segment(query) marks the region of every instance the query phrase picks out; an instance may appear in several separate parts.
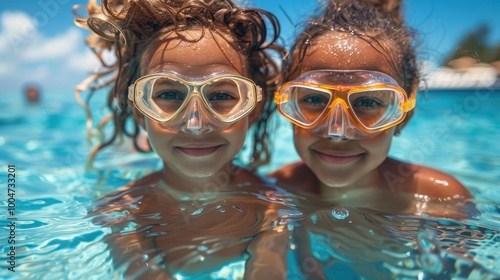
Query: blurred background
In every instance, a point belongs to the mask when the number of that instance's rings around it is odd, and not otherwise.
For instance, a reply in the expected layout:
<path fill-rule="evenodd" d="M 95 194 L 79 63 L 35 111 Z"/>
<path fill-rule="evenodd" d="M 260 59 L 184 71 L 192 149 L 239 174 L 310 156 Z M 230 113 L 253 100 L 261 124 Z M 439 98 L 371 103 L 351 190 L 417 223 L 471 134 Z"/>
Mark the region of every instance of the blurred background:
<path fill-rule="evenodd" d="M 46 94 L 54 95 L 58 94 L 71 95 L 75 85 L 87 77 L 87 73 L 99 65 L 91 53 L 84 45 L 84 39 L 89 32 L 76 27 L 73 23 L 72 6 L 87 3 L 80 0 L 42 0 L 32 1 L 22 0 L 20 1 L 3 1 L 0 5 L 0 93 L 2 97 L 17 98 L 17 93 L 21 92 L 28 83 L 34 83 L 40 86 Z M 500 72 L 500 0 L 480 0 L 476 1 L 462 0 L 406 0 L 404 4 L 404 11 L 408 23 L 418 31 L 420 38 L 419 54 L 426 72 L 438 70 L 443 66 L 464 71 L 472 69 L 481 69 L 481 75 L 489 75 L 487 83 Z M 288 46 L 300 29 L 300 24 L 317 6 L 317 0 L 244 0 L 243 4 L 262 8 L 274 12 L 278 17 L 282 25 L 282 42 Z M 429 87 L 445 87 L 448 72 L 446 67 L 440 74 L 429 78 Z M 449 86 L 457 86 L 453 82 Z"/>

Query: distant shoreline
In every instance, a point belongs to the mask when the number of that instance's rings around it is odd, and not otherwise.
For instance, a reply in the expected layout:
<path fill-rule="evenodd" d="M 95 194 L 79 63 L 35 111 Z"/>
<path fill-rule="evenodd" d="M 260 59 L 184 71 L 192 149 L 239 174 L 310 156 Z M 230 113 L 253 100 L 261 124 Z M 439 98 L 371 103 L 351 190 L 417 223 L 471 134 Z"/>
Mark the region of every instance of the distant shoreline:
<path fill-rule="evenodd" d="M 456 69 L 445 67 L 440 68 L 425 75 L 424 76 L 420 85 L 420 89 L 435 90 L 466 90 L 489 89 L 500 89 L 500 74 L 493 67 L 482 64 L 471 67 Z"/>
<path fill-rule="evenodd" d="M 476 91 L 492 91 L 500 93 L 500 87 L 477 87 L 475 88 L 419 88 L 419 92 L 429 93 L 432 92 L 437 92 L 435 93 L 444 92 L 451 92 L 461 94 L 462 92 L 464 93 L 468 93 Z"/>

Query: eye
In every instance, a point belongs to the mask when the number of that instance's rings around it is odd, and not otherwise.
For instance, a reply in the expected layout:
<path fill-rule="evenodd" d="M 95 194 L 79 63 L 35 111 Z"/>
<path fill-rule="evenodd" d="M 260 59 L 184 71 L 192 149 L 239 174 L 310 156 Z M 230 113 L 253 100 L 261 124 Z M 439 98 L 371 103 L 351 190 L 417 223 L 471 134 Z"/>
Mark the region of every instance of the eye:
<path fill-rule="evenodd" d="M 216 101 L 231 100 L 235 99 L 232 94 L 224 92 L 214 92 L 216 93 L 212 93 L 208 99 L 210 101 Z"/>
<path fill-rule="evenodd" d="M 302 99 L 302 102 L 307 103 L 313 105 L 322 105 L 327 104 L 329 100 L 323 96 L 317 95 L 310 95 Z"/>
<path fill-rule="evenodd" d="M 182 100 L 185 98 L 181 94 L 175 91 L 164 91 L 156 95 L 155 99 L 156 98 L 158 98 L 166 100 Z"/>
<path fill-rule="evenodd" d="M 375 99 L 369 98 L 359 98 L 361 99 L 357 99 L 353 104 L 353 106 L 363 107 L 368 108 L 374 108 L 383 107 L 383 104 Z"/>

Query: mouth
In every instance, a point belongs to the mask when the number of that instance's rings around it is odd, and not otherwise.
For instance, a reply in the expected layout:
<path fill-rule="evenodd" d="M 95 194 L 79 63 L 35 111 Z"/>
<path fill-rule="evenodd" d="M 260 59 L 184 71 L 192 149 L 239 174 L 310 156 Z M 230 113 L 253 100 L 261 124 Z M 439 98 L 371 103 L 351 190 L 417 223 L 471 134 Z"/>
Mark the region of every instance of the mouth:
<path fill-rule="evenodd" d="M 340 152 L 329 152 L 327 153 L 318 151 L 314 151 L 322 160 L 329 163 L 338 164 L 346 164 L 354 161 L 363 157 L 363 154 L 352 154 Z"/>
<path fill-rule="evenodd" d="M 177 147 L 178 150 L 185 154 L 192 156 L 204 156 L 212 154 L 216 152 L 222 145 L 217 145 L 219 146 L 207 147 Z"/>

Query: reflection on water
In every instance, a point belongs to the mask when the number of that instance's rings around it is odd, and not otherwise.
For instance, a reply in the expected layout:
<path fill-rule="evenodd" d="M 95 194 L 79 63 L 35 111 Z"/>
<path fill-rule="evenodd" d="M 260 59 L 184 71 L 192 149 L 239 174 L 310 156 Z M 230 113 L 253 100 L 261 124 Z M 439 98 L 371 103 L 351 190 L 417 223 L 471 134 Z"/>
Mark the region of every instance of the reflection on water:
<path fill-rule="evenodd" d="M 494 279 L 498 277 L 500 254 L 490 248 L 499 242 L 498 223 L 496 229 L 475 225 L 473 219 L 461 222 L 449 219 L 439 219 L 423 216 L 400 216 L 367 209 L 315 203 L 301 197 L 281 194 L 272 190 L 255 192 L 260 186 L 240 185 L 241 191 L 223 192 L 195 200 L 189 199 L 175 200 L 157 185 L 152 185 L 148 188 L 127 190 L 99 200 L 94 208 L 94 222 L 113 232 L 104 238 L 112 253 L 115 267 L 129 277 L 139 277 L 143 279 L 176 277 L 182 279 L 268 279 L 261 275 L 287 276 L 286 279 L 390 279 L 394 278 L 423 279 L 450 279 L 454 277 L 474 279 Z"/>
<path fill-rule="evenodd" d="M 282 232 L 281 219 L 298 213 L 287 203 L 287 199 L 270 187 L 242 184 L 232 191 L 212 193 L 207 192 L 200 196 L 191 197 L 184 194 L 178 199 L 169 194 L 162 180 L 147 186 L 134 187 L 101 199 L 96 204 L 92 215 L 95 223 L 111 229 L 112 234 L 105 237 L 105 241 L 110 248 L 117 267 L 123 270 L 128 277 L 139 275 L 144 278 L 167 277 L 177 276 L 190 277 L 213 274 L 228 273 L 234 276 L 235 272 L 228 269 L 227 264 L 236 269 L 235 263 L 240 263 L 239 273 L 243 273 L 241 265 L 250 259 L 258 263 L 263 256 L 258 255 L 252 258 L 247 249 L 253 246 L 254 241 L 262 235 L 273 236 Z M 257 249 L 260 254 L 268 254 Z"/>
<path fill-rule="evenodd" d="M 277 279 L 261 277 L 264 275 L 283 275 L 283 268 L 289 279 L 452 279 L 453 275 L 460 279 L 497 279 L 500 275 L 500 219 L 492 217 L 459 221 L 418 216 L 400 216 L 367 209 L 325 204 L 313 204 L 302 198 L 273 192 L 255 192 L 251 186 L 241 185 L 241 192 L 222 192 L 213 197 L 209 195 L 193 200 L 187 197 L 179 201 L 153 186 L 139 190 L 126 190 L 93 202 L 89 194 L 78 192 L 68 195 L 41 196 L 27 200 L 20 199 L 18 243 L 18 273 L 11 275 L 1 274 L 13 279 L 122 279 L 122 275 L 150 280 L 152 276 L 175 276 L 179 279 L 241 279 L 247 273 L 247 279 Z M 111 177 L 105 183 L 89 176 L 72 190 L 92 189 L 100 184 L 117 184 L 124 179 Z M 94 209 L 93 215 L 88 215 L 88 209 Z M 50 183 L 39 181 L 46 188 Z"/>

